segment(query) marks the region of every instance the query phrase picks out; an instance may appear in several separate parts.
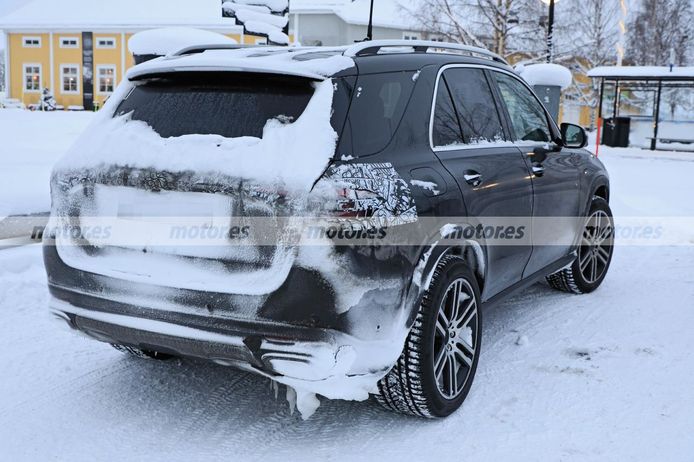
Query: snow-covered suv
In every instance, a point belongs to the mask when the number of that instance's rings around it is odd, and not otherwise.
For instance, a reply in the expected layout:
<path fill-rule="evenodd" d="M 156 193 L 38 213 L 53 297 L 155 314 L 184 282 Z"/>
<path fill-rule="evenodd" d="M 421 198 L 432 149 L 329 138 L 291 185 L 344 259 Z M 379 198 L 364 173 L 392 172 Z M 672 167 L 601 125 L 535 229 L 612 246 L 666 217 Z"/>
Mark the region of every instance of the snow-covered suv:
<path fill-rule="evenodd" d="M 459 407 L 470 389 L 480 352 L 482 309 L 545 277 L 553 287 L 578 294 L 595 290 L 605 277 L 612 255 L 612 215 L 608 206 L 609 182 L 604 166 L 585 149 L 586 138 L 582 128 L 564 123 L 559 130 L 532 91 L 500 57 L 481 49 L 437 42 L 372 41 L 337 48 L 195 47 L 136 66 L 71 151 L 56 165 L 52 179 L 52 216 L 43 241 L 53 313 L 88 335 L 136 355 L 157 358 L 182 356 L 202 358 L 262 374 L 295 390 L 299 411 L 308 416 L 318 405 L 316 393 L 328 398 L 365 399 L 371 394 L 389 409 L 425 417 L 444 417 Z"/>

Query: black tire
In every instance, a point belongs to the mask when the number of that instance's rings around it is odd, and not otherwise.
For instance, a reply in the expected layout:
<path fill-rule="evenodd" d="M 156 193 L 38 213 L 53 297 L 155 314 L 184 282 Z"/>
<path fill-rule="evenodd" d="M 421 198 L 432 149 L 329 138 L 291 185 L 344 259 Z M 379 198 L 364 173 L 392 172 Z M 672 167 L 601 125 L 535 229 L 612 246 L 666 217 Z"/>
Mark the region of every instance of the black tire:
<path fill-rule="evenodd" d="M 590 293 L 599 287 L 603 281 L 609 269 L 614 249 L 614 224 L 612 212 L 606 200 L 596 196 L 592 201 L 577 251 L 577 256 L 573 263 L 568 267 L 549 275 L 546 279 L 550 286 L 558 290 L 576 294 Z"/>
<path fill-rule="evenodd" d="M 163 353 L 151 350 L 142 349 L 118 344 L 111 344 L 112 347 L 119 351 L 139 358 L 161 360 L 167 360 L 176 357 L 167 353 Z"/>
<path fill-rule="evenodd" d="M 481 343 L 480 291 L 475 276 L 462 259 L 455 256 L 445 256 L 437 265 L 428 290 L 425 294 L 416 319 L 408 336 L 401 356 L 387 375 L 379 381 L 376 400 L 387 409 L 406 414 L 429 418 L 446 417 L 459 408 L 470 390 L 477 366 Z M 474 299 L 458 297 L 457 308 L 463 307 L 462 312 L 455 311 L 449 316 L 446 310 L 452 307 L 452 294 L 462 294 L 467 291 Z M 457 377 L 455 393 L 446 394 L 444 381 L 451 385 L 450 377 Z M 459 320 L 448 324 L 451 328 L 445 331 L 440 328 L 443 324 L 442 317 Z M 443 364 L 438 376 L 435 371 L 435 354 L 439 354 L 439 365 Z M 451 301 L 451 305 L 441 306 L 444 301 Z M 458 381 L 464 376 L 464 382 L 459 385 Z M 462 339 L 463 334 L 470 337 Z M 469 313 L 474 307 L 474 314 Z M 445 311 L 442 316 L 440 309 Z"/>

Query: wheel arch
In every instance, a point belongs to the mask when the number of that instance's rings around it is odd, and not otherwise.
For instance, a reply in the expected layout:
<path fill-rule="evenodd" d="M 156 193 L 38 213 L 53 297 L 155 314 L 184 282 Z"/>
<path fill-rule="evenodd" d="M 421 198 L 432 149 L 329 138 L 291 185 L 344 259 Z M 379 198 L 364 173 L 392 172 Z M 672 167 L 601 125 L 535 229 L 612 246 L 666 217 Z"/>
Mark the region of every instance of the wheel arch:
<path fill-rule="evenodd" d="M 418 262 L 411 280 L 409 293 L 417 295 L 411 298 L 411 311 L 408 317 L 408 327 L 413 322 L 424 295 L 428 289 L 434 272 L 440 261 L 446 256 L 452 255 L 460 257 L 475 275 L 480 292 L 483 293 L 487 270 L 487 253 L 483 243 L 470 239 L 465 239 L 454 245 L 440 245 L 438 240 L 433 245 L 423 248 L 420 253 Z M 451 238 L 451 233 L 442 233 L 442 239 Z"/>
<path fill-rule="evenodd" d="M 594 197 L 600 197 L 609 203 L 610 197 L 610 185 L 607 177 L 601 175 L 594 179 L 587 190 L 588 194 L 585 198 L 585 204 L 583 205 L 582 216 L 587 216 L 591 206 Z"/>

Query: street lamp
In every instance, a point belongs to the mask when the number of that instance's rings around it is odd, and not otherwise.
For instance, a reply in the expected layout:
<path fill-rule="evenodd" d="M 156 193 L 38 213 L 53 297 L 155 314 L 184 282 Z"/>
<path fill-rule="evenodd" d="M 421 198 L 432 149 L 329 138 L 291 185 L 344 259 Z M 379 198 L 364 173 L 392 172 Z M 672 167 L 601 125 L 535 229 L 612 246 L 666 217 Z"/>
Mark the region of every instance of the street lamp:
<path fill-rule="evenodd" d="M 554 8 L 556 0 L 542 0 L 542 2 L 549 5 L 548 21 L 547 30 L 547 52 L 546 61 L 551 63 L 553 52 L 553 34 L 554 12 Z"/>

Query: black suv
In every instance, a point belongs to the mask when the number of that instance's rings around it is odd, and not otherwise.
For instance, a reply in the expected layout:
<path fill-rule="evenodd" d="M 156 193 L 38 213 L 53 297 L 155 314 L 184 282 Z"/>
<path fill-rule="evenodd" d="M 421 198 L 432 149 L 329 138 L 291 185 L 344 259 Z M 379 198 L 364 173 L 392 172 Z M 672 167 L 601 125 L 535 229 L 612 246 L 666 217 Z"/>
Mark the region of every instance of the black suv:
<path fill-rule="evenodd" d="M 136 66 L 71 153 L 56 166 L 52 179 L 52 217 L 43 241 L 53 313 L 87 335 L 138 356 L 163 359 L 174 356 L 203 358 L 263 375 L 296 389 L 300 411 L 316 405 L 315 394 L 338 399 L 365 399 L 371 394 L 386 408 L 423 417 L 444 417 L 459 407 L 470 389 L 480 352 L 482 309 L 544 278 L 552 287 L 572 293 L 590 293 L 602 283 L 611 261 L 613 240 L 608 174 L 600 161 L 585 149 L 586 135 L 580 127 L 563 123 L 560 130 L 530 88 L 503 59 L 483 49 L 436 42 L 374 41 L 338 48 L 195 47 Z M 223 224 L 213 235 L 214 246 L 202 241 L 201 229 L 209 231 Z"/>

